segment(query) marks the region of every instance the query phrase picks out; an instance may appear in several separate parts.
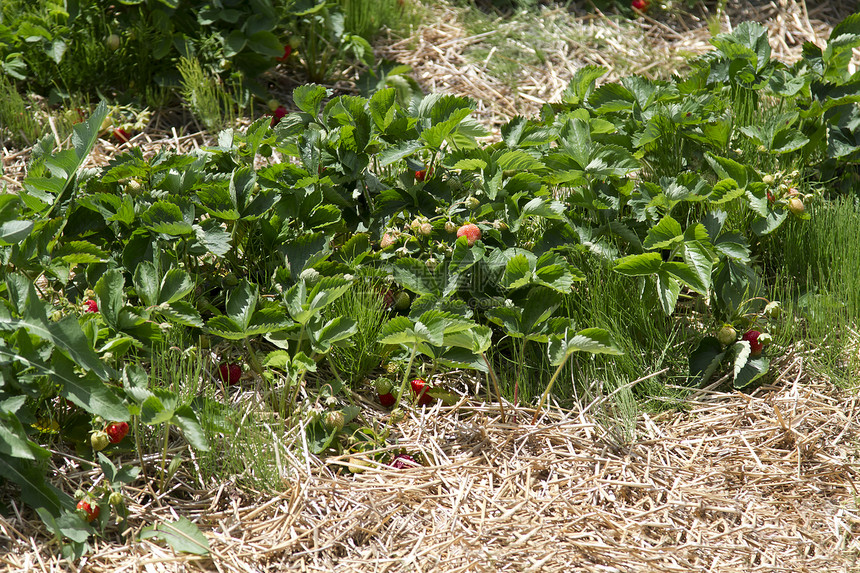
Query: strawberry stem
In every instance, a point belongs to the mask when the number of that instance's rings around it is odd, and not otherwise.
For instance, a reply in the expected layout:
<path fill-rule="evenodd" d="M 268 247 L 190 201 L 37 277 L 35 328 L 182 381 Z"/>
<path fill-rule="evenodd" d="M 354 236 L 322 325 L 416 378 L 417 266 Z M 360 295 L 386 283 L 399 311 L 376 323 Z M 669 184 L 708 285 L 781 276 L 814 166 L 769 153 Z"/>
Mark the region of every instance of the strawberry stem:
<path fill-rule="evenodd" d="M 487 358 L 485 353 L 481 353 L 481 355 L 487 365 L 490 375 L 490 377 L 494 385 L 495 391 L 498 397 L 501 416 L 502 421 L 504 421 L 506 417 L 503 402 L 503 398 L 500 390 L 500 386 L 496 375 L 492 366 Z"/>
<path fill-rule="evenodd" d="M 417 344 L 413 346 L 412 352 L 405 371 L 400 390 L 399 390 L 396 401 L 394 406 L 395 410 L 399 405 L 407 386 L 410 375 L 413 362 L 415 357 L 417 353 Z"/>
<path fill-rule="evenodd" d="M 532 424 L 535 424 L 537 420 L 542 407 L 546 399 L 549 394 L 554 383 L 567 361 L 569 355 L 565 357 L 565 358 L 558 367 L 552 377 L 546 389 L 542 394 L 532 420 Z"/>

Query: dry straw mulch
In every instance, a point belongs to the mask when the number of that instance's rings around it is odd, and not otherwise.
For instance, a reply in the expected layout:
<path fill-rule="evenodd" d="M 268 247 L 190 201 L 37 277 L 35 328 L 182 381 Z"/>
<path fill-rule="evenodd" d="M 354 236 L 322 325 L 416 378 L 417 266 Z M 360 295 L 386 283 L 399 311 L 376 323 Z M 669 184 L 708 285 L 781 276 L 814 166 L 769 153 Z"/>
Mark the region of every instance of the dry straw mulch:
<path fill-rule="evenodd" d="M 197 494 L 195 500 L 168 507 L 132 507 L 133 526 L 174 518 L 178 511 L 199 524 L 210 540 L 212 558 L 181 555 L 150 541 L 120 545 L 98 542 L 94 553 L 79 564 L 80 570 L 94 573 L 124 571 L 380 571 L 555 571 L 618 572 L 855 571 L 860 553 L 860 516 L 857 505 L 859 419 L 857 393 L 840 393 L 832 385 L 803 382 L 799 358 L 783 369 L 778 384 L 749 394 L 702 392 L 687 409 L 638 419 L 635 440 L 624 442 L 590 413 L 551 411 L 536 425 L 528 424 L 531 412 L 521 410 L 519 423 L 501 420 L 497 408 L 477 403 L 416 413 L 397 427 L 398 445 L 417 456 L 424 466 L 398 470 L 378 465 L 356 475 L 346 471 L 349 458 L 291 460 L 282 495 L 266 496 L 232 491 L 229 486 Z M 0 521 L 0 545 L 8 546 L 0 561 L 10 571 L 59 571 L 62 565 L 41 540 L 25 534 L 35 523 Z"/>
<path fill-rule="evenodd" d="M 715 4 L 701 3 L 687 11 L 683 2 L 674 1 L 670 10 L 654 9 L 637 19 L 617 18 L 603 13 L 592 3 L 576 3 L 582 13 L 572 19 L 568 11 L 574 8 L 545 7 L 540 20 L 516 15 L 500 18 L 495 29 L 470 36 L 462 22 L 461 10 L 445 3 L 433 4 L 438 13 L 431 24 L 420 28 L 413 36 L 385 46 L 380 52 L 384 57 L 412 66 L 415 78 L 426 91 L 448 93 L 473 98 L 477 103 L 476 116 L 491 127 L 498 127 L 515 115 L 534 116 L 544 103 L 557 102 L 576 71 L 586 65 L 604 66 L 609 71 L 600 81 L 616 81 L 624 76 L 637 75 L 654 78 L 666 78 L 674 71 L 684 69 L 689 58 L 712 50 L 709 19 L 717 17 Z M 834 25 L 858 9 L 855 0 L 838 0 L 808 3 L 804 0 L 742 1 L 729 0 L 718 18 L 721 32 L 730 32 L 742 21 L 757 21 L 768 29 L 773 58 L 791 64 L 800 58 L 803 43 L 809 41 L 823 47 Z M 488 72 L 494 59 L 511 59 L 493 48 L 480 62 L 472 56 L 472 48 L 485 42 L 492 43 L 511 35 L 524 58 L 539 49 L 546 56 L 542 65 L 524 65 L 512 84 Z M 855 62 L 860 64 L 860 51 L 855 51 Z"/>

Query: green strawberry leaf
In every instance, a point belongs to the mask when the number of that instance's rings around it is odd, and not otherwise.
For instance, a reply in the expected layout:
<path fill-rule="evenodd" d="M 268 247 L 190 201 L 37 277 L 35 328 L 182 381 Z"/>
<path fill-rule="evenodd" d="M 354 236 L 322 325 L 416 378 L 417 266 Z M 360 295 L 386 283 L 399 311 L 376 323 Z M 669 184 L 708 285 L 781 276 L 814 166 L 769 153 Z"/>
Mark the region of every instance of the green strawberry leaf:
<path fill-rule="evenodd" d="M 174 551 L 199 555 L 209 555 L 210 549 L 208 540 L 194 523 L 182 516 L 176 522 L 163 522 L 150 526 L 144 527 L 139 536 L 141 540 L 154 538 L 164 540 Z"/>

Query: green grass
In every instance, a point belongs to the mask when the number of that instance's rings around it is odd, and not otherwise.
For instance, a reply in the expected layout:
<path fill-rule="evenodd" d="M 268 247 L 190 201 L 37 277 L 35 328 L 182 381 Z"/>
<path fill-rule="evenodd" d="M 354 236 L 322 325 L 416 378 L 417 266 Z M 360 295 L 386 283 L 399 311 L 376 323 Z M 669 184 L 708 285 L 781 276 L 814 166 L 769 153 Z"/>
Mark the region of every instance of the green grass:
<path fill-rule="evenodd" d="M 844 196 L 826 201 L 812 201 L 807 208 L 811 216 L 809 221 L 792 220 L 785 228 L 781 238 L 780 250 L 770 255 L 768 263 L 777 270 L 773 297 L 785 301 L 784 305 L 789 312 L 785 320 L 785 339 L 802 340 L 805 347 L 817 349 L 811 359 L 815 368 L 838 384 L 844 386 L 856 386 L 856 376 L 860 362 L 857 353 L 860 306 L 860 204 L 855 196 Z"/>
<path fill-rule="evenodd" d="M 355 285 L 344 295 L 329 306 L 326 310 L 326 319 L 331 319 L 338 316 L 352 317 L 357 323 L 357 331 L 349 340 L 348 344 L 334 347 L 329 356 L 330 365 L 342 377 L 355 384 L 380 365 L 382 361 L 382 346 L 377 340 L 381 327 L 389 318 L 383 307 L 382 298 L 376 289 L 388 288 L 372 281 L 369 286 L 365 283 Z"/>
<path fill-rule="evenodd" d="M 182 77 L 181 84 L 181 92 L 186 104 L 198 121 L 210 132 L 216 132 L 235 119 L 235 103 L 217 76 L 207 73 L 196 58 L 189 58 L 181 57 L 177 67 Z"/>
<path fill-rule="evenodd" d="M 344 27 L 349 33 L 356 34 L 371 42 L 378 38 L 386 29 L 391 30 L 394 35 L 400 37 L 407 36 L 422 22 L 421 9 L 410 0 L 337 0 L 344 16 Z"/>
<path fill-rule="evenodd" d="M 19 93 L 15 84 L 4 74 L 0 74 L 0 144 L 7 140 L 16 145 L 31 146 L 45 131 L 45 124 L 38 120 L 34 112 L 35 106 L 32 102 L 26 101 Z"/>

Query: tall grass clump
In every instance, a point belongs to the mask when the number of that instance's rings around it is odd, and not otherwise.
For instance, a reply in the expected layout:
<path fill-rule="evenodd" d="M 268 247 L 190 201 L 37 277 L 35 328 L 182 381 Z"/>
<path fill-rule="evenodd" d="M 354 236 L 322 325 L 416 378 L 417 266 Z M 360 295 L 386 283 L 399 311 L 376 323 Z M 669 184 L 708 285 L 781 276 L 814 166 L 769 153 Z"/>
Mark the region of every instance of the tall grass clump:
<path fill-rule="evenodd" d="M 773 256 L 782 264 L 777 268 L 774 297 L 789 301 L 795 339 L 803 338 L 818 347 L 814 360 L 821 369 L 838 383 L 849 384 L 858 365 L 857 346 L 858 315 L 860 311 L 860 204 L 856 196 L 845 196 L 827 201 L 815 202 L 807 208 L 812 218 L 807 221 L 790 221 L 783 234 L 781 248 Z"/>
<path fill-rule="evenodd" d="M 197 120 L 210 131 L 217 131 L 234 118 L 233 108 L 235 107 L 233 100 L 219 79 L 207 73 L 196 58 L 189 58 L 181 57 L 177 68 L 182 78 L 181 85 L 181 93 L 190 109 Z"/>
<path fill-rule="evenodd" d="M 42 122 L 37 121 L 31 107 L 18 92 L 14 83 L 5 74 L 0 74 L 0 146 L 4 140 L 10 140 L 13 144 L 29 146 L 40 137 L 44 131 Z"/>

